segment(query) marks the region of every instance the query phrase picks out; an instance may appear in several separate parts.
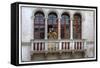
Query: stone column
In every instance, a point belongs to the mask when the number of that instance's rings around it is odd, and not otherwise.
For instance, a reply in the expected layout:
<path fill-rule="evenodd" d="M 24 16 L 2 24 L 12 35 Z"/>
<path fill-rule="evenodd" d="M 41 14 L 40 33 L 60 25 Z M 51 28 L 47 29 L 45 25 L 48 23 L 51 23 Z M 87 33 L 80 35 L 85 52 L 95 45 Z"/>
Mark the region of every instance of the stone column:
<path fill-rule="evenodd" d="M 71 14 L 70 17 L 70 39 L 73 39 L 73 14 Z"/>
<path fill-rule="evenodd" d="M 61 20 L 60 22 L 61 18 L 58 18 L 58 38 L 60 41 L 61 37 Z"/>
<path fill-rule="evenodd" d="M 59 17 L 58 20 L 58 40 L 61 40 L 61 17 Z M 59 50 L 61 50 L 61 42 L 59 42 Z"/>
<path fill-rule="evenodd" d="M 70 18 L 70 39 L 72 40 L 70 44 L 70 49 L 74 50 L 72 49 L 74 49 L 74 45 L 73 34 L 73 13 L 71 11 Z"/>
<path fill-rule="evenodd" d="M 32 30 L 31 34 L 32 32 L 31 37 L 32 37 L 31 40 L 31 51 L 33 51 L 33 45 L 34 33 L 34 14 L 31 18 L 31 23 L 32 27 L 31 32 Z"/>
<path fill-rule="evenodd" d="M 48 18 L 46 16 L 45 19 L 45 40 L 49 39 L 47 38 L 48 36 L 48 23 L 47 22 Z M 49 42 L 45 41 L 45 49 L 47 52 L 48 48 L 48 43 Z"/>
<path fill-rule="evenodd" d="M 32 16 L 32 31 L 33 29 L 32 34 L 33 38 L 31 39 L 34 39 L 34 16 Z"/>
<path fill-rule="evenodd" d="M 47 18 L 45 18 L 45 40 L 47 40 L 48 32 L 47 34 L 48 30 Z"/>

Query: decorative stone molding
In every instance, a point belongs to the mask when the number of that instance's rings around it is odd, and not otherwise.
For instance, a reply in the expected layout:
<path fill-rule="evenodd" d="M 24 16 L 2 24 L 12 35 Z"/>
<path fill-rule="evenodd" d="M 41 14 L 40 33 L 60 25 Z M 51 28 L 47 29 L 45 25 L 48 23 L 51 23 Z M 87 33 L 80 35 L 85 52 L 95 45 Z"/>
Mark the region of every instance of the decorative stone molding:
<path fill-rule="evenodd" d="M 59 14 L 60 13 L 56 10 L 52 9 L 50 9 L 47 14 L 48 16 L 49 14 L 49 13 L 53 12 L 57 14 L 57 18 Z"/>

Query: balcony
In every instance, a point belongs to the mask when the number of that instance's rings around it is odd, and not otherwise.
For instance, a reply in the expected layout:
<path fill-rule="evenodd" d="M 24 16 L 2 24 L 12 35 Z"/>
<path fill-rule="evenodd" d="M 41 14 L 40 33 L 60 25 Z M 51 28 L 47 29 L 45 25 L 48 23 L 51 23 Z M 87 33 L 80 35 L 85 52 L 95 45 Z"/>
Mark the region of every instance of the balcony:
<path fill-rule="evenodd" d="M 33 53 L 37 53 L 48 52 L 57 52 L 70 51 L 82 51 L 87 49 L 85 49 L 86 45 L 86 40 L 31 40 L 31 51 L 33 51 Z"/>
<path fill-rule="evenodd" d="M 86 47 L 86 40 L 31 40 L 31 50 L 32 58 L 33 60 L 33 56 L 38 57 L 40 57 L 42 54 L 42 58 L 46 58 L 46 60 L 48 56 L 49 57 L 48 60 L 50 58 L 50 54 L 52 54 L 52 56 L 54 56 L 58 57 L 53 59 L 57 59 L 60 58 L 58 59 L 65 58 L 74 58 L 72 57 L 77 58 L 81 58 L 85 57 Z M 34 56 L 37 55 L 39 56 Z"/>

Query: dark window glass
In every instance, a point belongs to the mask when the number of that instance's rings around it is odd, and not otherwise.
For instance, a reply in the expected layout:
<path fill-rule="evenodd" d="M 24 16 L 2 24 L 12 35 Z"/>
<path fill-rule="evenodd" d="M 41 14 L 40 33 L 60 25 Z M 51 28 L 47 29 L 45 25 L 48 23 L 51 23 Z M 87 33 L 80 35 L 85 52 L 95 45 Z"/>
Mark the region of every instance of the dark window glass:
<path fill-rule="evenodd" d="M 44 33 L 45 35 L 44 31 L 45 32 L 44 28 L 45 30 L 45 25 L 44 14 L 42 12 L 38 12 L 35 14 L 34 25 L 34 39 L 44 39 Z"/>
<path fill-rule="evenodd" d="M 58 37 L 58 28 L 57 15 L 54 13 L 50 13 L 48 16 L 48 38 L 51 39 L 52 38 L 53 39 L 57 39 Z M 54 36 L 56 37 L 53 37 Z"/>
<path fill-rule="evenodd" d="M 81 39 L 81 15 L 80 14 L 76 14 L 74 15 L 73 28 L 73 38 L 76 39 Z"/>
<path fill-rule="evenodd" d="M 70 37 L 70 16 L 67 14 L 62 14 L 61 23 L 61 39 L 69 39 Z"/>

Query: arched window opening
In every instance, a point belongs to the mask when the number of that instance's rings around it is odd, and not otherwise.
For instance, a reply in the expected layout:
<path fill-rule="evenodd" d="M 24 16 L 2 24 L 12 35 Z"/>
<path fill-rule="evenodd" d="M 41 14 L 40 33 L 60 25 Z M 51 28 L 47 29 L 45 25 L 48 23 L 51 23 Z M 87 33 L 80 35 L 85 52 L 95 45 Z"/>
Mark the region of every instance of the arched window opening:
<path fill-rule="evenodd" d="M 63 13 L 61 17 L 61 39 L 70 39 L 70 17 L 68 13 Z"/>
<path fill-rule="evenodd" d="M 34 24 L 34 39 L 44 39 L 45 33 L 45 24 L 44 13 L 40 11 L 39 11 L 35 13 Z"/>
<path fill-rule="evenodd" d="M 82 19 L 80 14 L 78 13 L 77 13 L 75 14 L 74 15 L 73 28 L 73 39 L 81 39 L 81 19 Z"/>
<path fill-rule="evenodd" d="M 53 12 L 51 12 L 50 14 L 49 12 L 48 19 L 48 38 L 51 39 L 57 39 L 58 37 L 58 25 L 57 18 L 57 14 Z"/>

